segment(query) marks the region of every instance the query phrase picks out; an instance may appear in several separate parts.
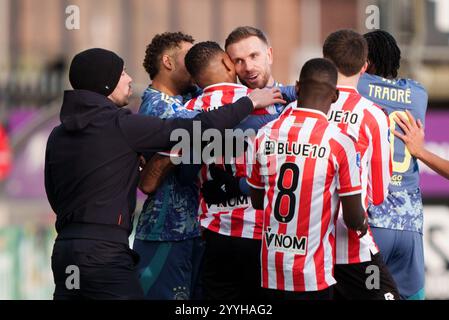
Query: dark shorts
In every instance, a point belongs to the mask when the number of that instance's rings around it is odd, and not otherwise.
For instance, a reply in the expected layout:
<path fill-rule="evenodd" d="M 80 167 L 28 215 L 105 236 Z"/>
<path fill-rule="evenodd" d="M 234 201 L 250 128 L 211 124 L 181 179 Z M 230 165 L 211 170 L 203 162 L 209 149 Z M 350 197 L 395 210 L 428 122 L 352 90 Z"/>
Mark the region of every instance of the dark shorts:
<path fill-rule="evenodd" d="M 140 262 L 138 266 L 140 278 L 140 282 L 144 292 L 145 298 L 151 300 L 179 300 L 202 299 L 201 273 L 204 248 L 204 241 L 200 237 L 179 241 L 162 242 L 154 241 L 135 240 L 132 248 L 138 252 L 141 258 Z"/>
<path fill-rule="evenodd" d="M 396 230 L 373 227 L 371 227 L 372 232 L 377 245 L 382 253 L 383 258 L 398 287 L 402 299 L 417 300 L 424 300 L 425 270 L 423 247 L 423 236 L 419 232 Z"/>
<path fill-rule="evenodd" d="M 57 240 L 54 245 L 52 257 L 52 267 L 55 285 L 54 299 L 59 300 L 82 299 L 104 299 L 108 300 L 117 299 L 142 299 L 143 295 L 138 278 L 137 265 L 139 259 L 138 255 L 125 244 L 98 240 L 76 239 L 68 240 Z"/>
<path fill-rule="evenodd" d="M 352 264 L 336 264 L 334 270 L 334 276 L 337 282 L 335 286 L 334 295 L 335 300 L 399 300 L 400 298 L 396 284 L 388 269 L 383 261 L 382 257 L 379 253 L 372 256 L 372 260 L 367 262 Z"/>
<path fill-rule="evenodd" d="M 211 231 L 205 230 L 203 234 L 206 242 L 206 246 L 204 263 L 203 286 L 205 299 L 210 300 L 233 300 L 238 299 L 249 300 L 257 300 L 263 297 L 261 285 L 261 273 L 260 260 L 261 240 L 225 236 Z"/>

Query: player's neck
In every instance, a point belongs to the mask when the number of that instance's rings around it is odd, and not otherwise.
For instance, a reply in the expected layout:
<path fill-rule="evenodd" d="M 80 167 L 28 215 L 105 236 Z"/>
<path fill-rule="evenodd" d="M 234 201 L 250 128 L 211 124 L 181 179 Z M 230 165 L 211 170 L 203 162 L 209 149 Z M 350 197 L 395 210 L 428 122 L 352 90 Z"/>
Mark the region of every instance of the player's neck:
<path fill-rule="evenodd" d="M 170 96 L 176 96 L 181 94 L 181 93 L 177 91 L 176 87 L 171 84 L 171 81 L 167 80 L 161 79 L 157 77 L 152 82 L 151 87 L 157 90 Z"/>
<path fill-rule="evenodd" d="M 325 114 L 327 114 L 329 110 L 330 106 L 328 102 L 325 102 L 320 99 L 316 99 L 305 97 L 299 97 L 297 101 L 297 105 L 301 108 L 306 108 L 315 110 L 323 112 Z"/>
<path fill-rule="evenodd" d="M 237 79 L 232 77 L 231 75 L 227 75 L 222 72 L 220 73 L 215 73 L 208 76 L 207 79 L 202 81 L 200 87 L 204 89 L 204 88 L 221 83 L 237 83 Z"/>
<path fill-rule="evenodd" d="M 360 78 L 360 74 L 357 74 L 353 76 L 348 77 L 344 75 L 339 72 L 338 75 L 337 87 L 338 86 L 343 86 L 357 88 L 358 83 Z"/>

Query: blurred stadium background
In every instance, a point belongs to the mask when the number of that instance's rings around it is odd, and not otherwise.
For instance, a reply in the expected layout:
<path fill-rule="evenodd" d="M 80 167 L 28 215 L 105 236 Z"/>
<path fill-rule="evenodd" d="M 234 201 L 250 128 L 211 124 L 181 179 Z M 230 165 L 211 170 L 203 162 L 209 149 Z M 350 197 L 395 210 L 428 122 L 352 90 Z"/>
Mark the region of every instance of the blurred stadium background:
<path fill-rule="evenodd" d="M 230 31 L 238 25 L 253 25 L 262 29 L 268 34 L 274 49 L 274 78 L 288 85 L 295 80 L 304 61 L 312 57 L 321 55 L 321 45 L 327 34 L 341 28 L 351 28 L 365 33 L 371 25 L 366 22 L 378 18 L 381 28 L 390 31 L 398 40 L 403 53 L 401 76 L 414 78 L 423 83 L 429 92 L 429 109 L 426 121 L 426 138 L 429 149 L 449 159 L 449 13 L 449 0 L 164 0 L 0 0 L 0 124 L 3 128 L 0 132 L 0 299 L 51 299 L 53 288 L 50 259 L 54 236 L 54 216 L 47 202 L 43 184 L 43 171 L 45 144 L 51 128 L 58 123 L 58 115 L 63 89 L 70 88 L 67 78 L 67 68 L 73 54 L 89 47 L 103 47 L 116 51 L 125 59 L 129 73 L 134 79 L 134 95 L 130 108 L 136 110 L 139 105 L 140 95 L 149 82 L 142 65 L 146 46 L 156 33 L 179 30 L 193 35 L 197 41 L 214 40 L 222 44 Z M 423 193 L 425 198 L 425 230 L 426 290 L 428 299 L 449 299 L 449 184 L 421 164 Z M 71 5 L 78 6 L 80 19 L 79 29 L 69 30 L 65 23 L 74 17 Z M 379 16 L 372 16 L 372 5 L 379 7 Z"/>

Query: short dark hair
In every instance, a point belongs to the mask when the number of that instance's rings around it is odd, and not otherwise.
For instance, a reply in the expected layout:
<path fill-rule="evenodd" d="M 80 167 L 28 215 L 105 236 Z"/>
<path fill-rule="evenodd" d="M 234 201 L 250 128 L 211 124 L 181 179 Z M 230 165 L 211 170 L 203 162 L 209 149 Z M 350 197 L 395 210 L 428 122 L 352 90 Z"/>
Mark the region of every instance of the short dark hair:
<path fill-rule="evenodd" d="M 143 65 L 152 80 L 159 73 L 160 69 L 160 60 L 163 53 L 164 52 L 175 47 L 179 47 L 182 42 L 194 43 L 194 40 L 192 36 L 185 34 L 181 32 L 167 32 L 154 36 L 151 42 L 147 47 Z"/>
<path fill-rule="evenodd" d="M 204 42 L 200 42 L 194 45 L 188 52 L 185 57 L 185 64 L 186 68 L 192 77 L 196 78 L 207 66 L 210 59 L 216 56 L 217 54 L 224 53 L 224 51 L 217 42 L 210 41 L 206 41 Z"/>
<path fill-rule="evenodd" d="M 396 78 L 398 74 L 398 70 L 400 67 L 401 51 L 397 44 L 397 42 L 391 34 L 382 30 L 377 30 L 365 34 L 364 37 L 368 44 L 368 59 L 370 64 L 374 65 L 376 74 L 385 78 L 390 78 L 388 77 Z"/>
<path fill-rule="evenodd" d="M 368 54 L 368 46 L 366 41 L 362 35 L 352 30 L 344 29 L 335 32 L 329 35 L 326 39 L 323 46 L 323 56 L 333 61 L 337 67 L 339 72 L 346 76 L 352 76 L 359 72 L 367 60 Z"/>
<path fill-rule="evenodd" d="M 269 45 L 269 43 L 268 39 L 263 31 L 254 27 L 248 26 L 242 26 L 233 30 L 228 36 L 225 42 L 225 48 L 226 48 L 230 45 L 238 42 L 249 37 L 254 36 L 258 38 L 262 41 L 267 45 Z"/>
<path fill-rule="evenodd" d="M 317 101 L 326 101 L 336 93 L 336 88 L 338 76 L 338 72 L 334 63 L 330 60 L 323 58 L 317 58 L 309 60 L 305 63 L 301 70 L 299 78 L 299 86 L 296 87 L 298 100 L 306 99 L 308 98 Z"/>
<path fill-rule="evenodd" d="M 313 58 L 315 59 L 308 60 L 303 66 L 300 73 L 299 81 L 309 81 L 317 83 L 322 82 L 326 82 L 332 84 L 336 86 L 338 78 L 338 73 L 337 69 L 335 65 L 331 60 L 324 58 Z"/>

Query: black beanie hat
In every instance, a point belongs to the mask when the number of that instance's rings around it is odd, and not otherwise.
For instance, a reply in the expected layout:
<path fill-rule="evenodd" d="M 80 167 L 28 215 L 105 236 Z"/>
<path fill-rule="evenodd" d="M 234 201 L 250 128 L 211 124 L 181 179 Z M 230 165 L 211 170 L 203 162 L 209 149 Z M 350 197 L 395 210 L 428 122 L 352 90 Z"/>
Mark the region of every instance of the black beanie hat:
<path fill-rule="evenodd" d="M 124 68 L 124 60 L 114 53 L 114 52 L 99 48 L 92 48 L 79 53 L 74 57 L 71 63 L 69 74 L 69 79 L 71 84 L 74 89 L 80 89 L 92 91 L 108 97 L 114 90 L 118 83 Z"/>

